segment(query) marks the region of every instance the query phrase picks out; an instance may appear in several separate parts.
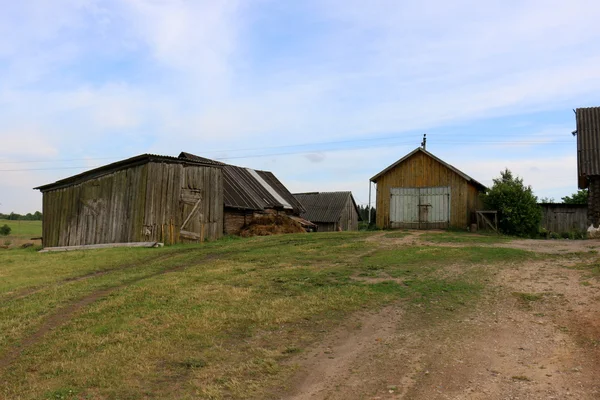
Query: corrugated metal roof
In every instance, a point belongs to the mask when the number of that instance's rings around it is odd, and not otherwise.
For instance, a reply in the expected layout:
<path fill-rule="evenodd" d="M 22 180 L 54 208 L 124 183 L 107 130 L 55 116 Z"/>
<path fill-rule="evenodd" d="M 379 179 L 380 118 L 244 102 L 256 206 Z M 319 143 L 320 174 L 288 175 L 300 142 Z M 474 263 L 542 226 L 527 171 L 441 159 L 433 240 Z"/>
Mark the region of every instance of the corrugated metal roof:
<path fill-rule="evenodd" d="M 600 107 L 590 107 L 588 108 L 580 108 L 576 109 L 577 138 L 578 166 L 578 185 L 580 189 L 587 188 L 588 184 L 587 177 L 596 175 L 600 175 Z"/>
<path fill-rule="evenodd" d="M 185 159 L 167 156 L 151 154 L 143 154 L 92 169 L 84 172 L 55 182 L 33 188 L 43 191 L 54 190 L 70 186 L 91 179 L 97 178 L 111 173 L 118 170 L 144 164 L 148 162 L 179 163 L 217 167 L 219 165 L 212 163 L 208 163 L 202 160 Z"/>
<path fill-rule="evenodd" d="M 189 153 L 185 152 L 181 152 L 178 158 L 190 160 L 204 163 L 218 165 L 223 165 L 221 166 L 227 165 L 224 163 L 219 161 L 206 158 L 202 157 Z"/>
<path fill-rule="evenodd" d="M 480 190 L 487 190 L 487 187 L 477 181 L 458 169 L 442 160 L 431 153 L 419 147 L 400 159 L 377 174 L 369 180 L 376 183 L 379 177 L 383 175 L 400 164 L 405 161 L 418 152 L 421 152 L 437 161 L 453 171 L 475 186 Z"/>
<path fill-rule="evenodd" d="M 313 222 L 322 222 L 333 223 L 338 222 L 348 202 L 351 201 L 360 218 L 360 214 L 352 195 L 348 190 L 343 192 L 323 192 L 297 193 L 293 195 L 304 207 L 306 212 L 301 214 L 302 217 Z"/>
<path fill-rule="evenodd" d="M 298 214 L 304 211 L 303 207 L 279 180 L 270 172 L 250 169 L 226 164 L 214 161 L 223 167 L 224 191 L 224 206 L 234 208 L 252 210 L 277 209 L 292 209 L 294 213 Z M 188 153 L 182 152 L 179 157 L 183 159 L 198 160 L 211 160 Z"/>

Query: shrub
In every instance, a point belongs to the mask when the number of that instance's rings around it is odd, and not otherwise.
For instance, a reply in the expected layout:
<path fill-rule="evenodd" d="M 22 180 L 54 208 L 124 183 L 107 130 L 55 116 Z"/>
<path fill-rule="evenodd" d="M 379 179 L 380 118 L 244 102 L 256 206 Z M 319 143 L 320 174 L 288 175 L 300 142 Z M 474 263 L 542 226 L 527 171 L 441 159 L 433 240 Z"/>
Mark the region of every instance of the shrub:
<path fill-rule="evenodd" d="M 0 235 L 2 235 L 6 236 L 10 234 L 11 230 L 11 228 L 6 224 L 0 227 Z"/>
<path fill-rule="evenodd" d="M 521 236 L 535 236 L 538 232 L 542 214 L 541 209 L 537 204 L 537 197 L 533 194 L 532 187 L 524 185 L 522 179 L 515 176 L 507 169 L 501 173 L 500 178 L 494 179 L 492 188 L 483 196 L 483 200 L 487 208 L 498 211 L 498 221 L 500 230 L 505 234 Z"/>

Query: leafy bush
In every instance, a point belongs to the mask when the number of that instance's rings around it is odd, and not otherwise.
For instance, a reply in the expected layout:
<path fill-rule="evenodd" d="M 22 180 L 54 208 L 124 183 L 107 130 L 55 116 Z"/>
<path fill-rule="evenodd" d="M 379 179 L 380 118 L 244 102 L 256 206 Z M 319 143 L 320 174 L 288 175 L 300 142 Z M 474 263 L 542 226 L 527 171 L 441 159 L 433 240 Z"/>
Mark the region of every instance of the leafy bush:
<path fill-rule="evenodd" d="M 588 202 L 588 190 L 586 189 L 582 189 L 570 196 L 561 197 L 564 204 L 587 204 Z"/>
<path fill-rule="evenodd" d="M 533 194 L 532 187 L 523 185 L 523 179 L 513 176 L 512 172 L 507 169 L 501 173 L 500 178 L 494 179 L 492 188 L 483 196 L 483 201 L 488 209 L 498 211 L 498 221 L 500 230 L 505 234 L 521 236 L 533 236 L 537 235 L 542 215 L 541 209 L 537 204 L 537 197 Z"/>
<path fill-rule="evenodd" d="M 5 236 L 10 234 L 11 230 L 11 228 L 6 224 L 0 227 L 0 235 L 4 235 Z"/>

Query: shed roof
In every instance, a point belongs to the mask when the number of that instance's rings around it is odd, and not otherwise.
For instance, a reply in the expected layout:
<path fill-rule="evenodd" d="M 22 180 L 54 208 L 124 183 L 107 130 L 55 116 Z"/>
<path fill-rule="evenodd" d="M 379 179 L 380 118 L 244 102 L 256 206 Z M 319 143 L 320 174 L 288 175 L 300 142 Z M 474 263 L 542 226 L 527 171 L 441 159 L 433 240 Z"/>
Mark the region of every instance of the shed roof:
<path fill-rule="evenodd" d="M 211 162 L 215 163 L 223 168 L 224 200 L 225 207 L 250 210 L 279 209 L 287 209 L 299 214 L 304 211 L 303 207 L 280 181 L 270 172 L 235 166 L 197 156 L 190 153 L 183 152 L 178 156 L 182 159 L 191 160 L 200 160 L 203 162 Z"/>
<path fill-rule="evenodd" d="M 475 186 L 480 190 L 483 191 L 487 190 L 487 187 L 482 184 L 469 176 L 455 167 L 449 164 L 427 151 L 420 147 L 419 147 L 414 150 L 403 157 L 377 174 L 369 180 L 376 183 L 379 178 L 408 159 L 414 155 L 420 152 L 432 158 L 437 161 L 463 178 Z"/>
<path fill-rule="evenodd" d="M 577 138 L 578 182 L 579 189 L 587 188 L 588 184 L 587 179 L 588 176 L 600 176 L 600 107 L 590 107 L 588 108 L 580 108 L 576 109 Z"/>
<path fill-rule="evenodd" d="M 151 154 L 143 154 L 92 169 L 76 175 L 48 184 L 33 188 L 42 191 L 55 190 L 77 184 L 85 181 L 103 176 L 119 170 L 151 162 L 172 163 L 216 167 L 220 167 L 219 165 L 198 160 L 184 159 L 174 157 Z"/>
<path fill-rule="evenodd" d="M 347 191 L 341 192 L 321 192 L 299 193 L 293 195 L 297 198 L 307 211 L 300 216 L 313 222 L 322 222 L 333 223 L 338 222 L 348 202 L 351 201 L 360 218 L 360 214 L 351 192 Z"/>

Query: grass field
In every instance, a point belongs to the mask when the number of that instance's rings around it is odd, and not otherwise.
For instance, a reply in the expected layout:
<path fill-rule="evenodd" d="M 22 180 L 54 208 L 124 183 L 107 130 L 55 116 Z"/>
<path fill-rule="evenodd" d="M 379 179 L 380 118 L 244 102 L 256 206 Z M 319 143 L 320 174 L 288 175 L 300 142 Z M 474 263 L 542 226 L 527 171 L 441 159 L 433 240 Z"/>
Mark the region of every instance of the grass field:
<path fill-rule="evenodd" d="M 0 226 L 7 225 L 11 228 L 10 236 L 19 237 L 37 237 L 41 236 L 42 232 L 42 221 L 20 221 L 8 220 L 0 219 Z"/>
<path fill-rule="evenodd" d="M 41 237 L 42 233 L 42 221 L 24 221 L 16 220 L 18 221 L 10 220 L 0 219 L 0 226 L 8 225 L 12 229 L 8 236 L 0 235 L 0 246 L 5 245 L 3 246 L 17 247 L 24 243 L 42 244 L 40 241 L 32 241 L 31 238 L 37 237 Z"/>
<path fill-rule="evenodd" d="M 407 313 L 435 322 L 446 315 L 468 308 L 480 297 L 490 266 L 540 257 L 530 252 L 508 248 L 415 246 L 393 247 L 394 234 L 388 238 L 377 232 L 290 235 L 245 239 L 226 239 L 201 245 L 184 245 L 153 249 L 112 249 L 39 254 L 32 249 L 0 250 L 0 382 L 0 399 L 175 399 L 276 398 L 296 369 L 287 361 L 301 353 L 347 315 L 357 310 L 374 310 L 393 302 L 401 302 Z"/>

